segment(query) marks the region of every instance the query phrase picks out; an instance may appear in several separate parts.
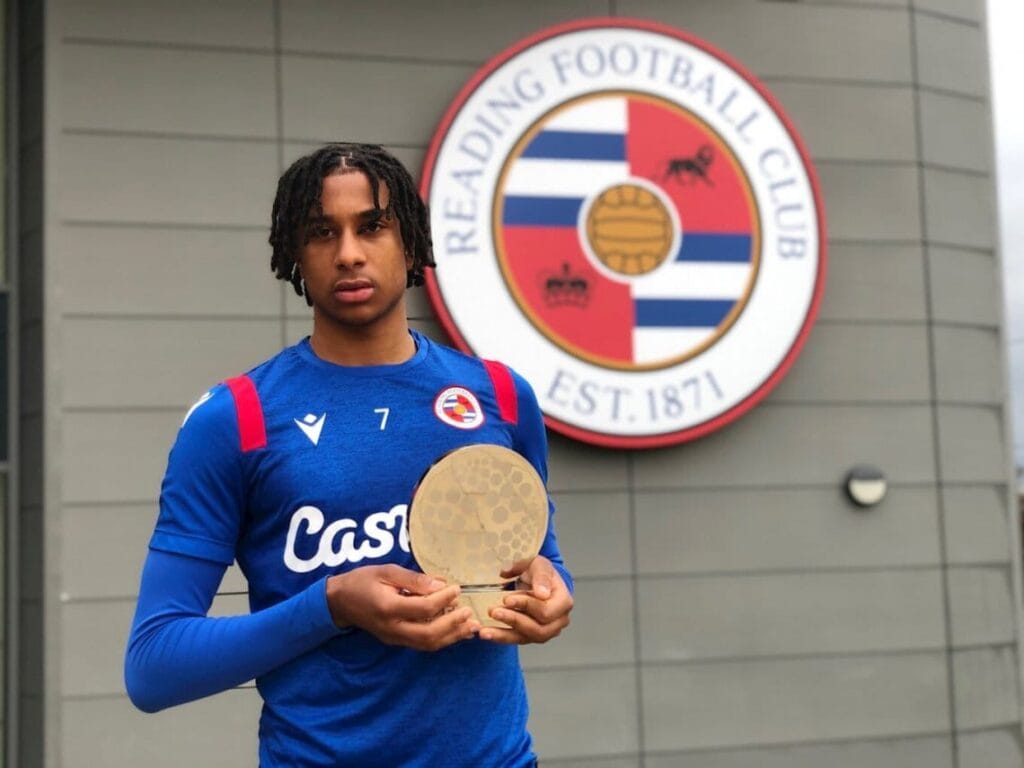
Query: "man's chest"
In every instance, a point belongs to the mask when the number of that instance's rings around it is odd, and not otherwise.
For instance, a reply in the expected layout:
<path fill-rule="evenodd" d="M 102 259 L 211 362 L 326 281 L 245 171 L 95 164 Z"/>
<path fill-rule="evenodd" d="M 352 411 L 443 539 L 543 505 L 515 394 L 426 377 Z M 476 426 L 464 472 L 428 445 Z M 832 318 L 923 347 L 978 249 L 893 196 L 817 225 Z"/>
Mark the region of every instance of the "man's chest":
<path fill-rule="evenodd" d="M 309 392 L 289 403 L 275 403 L 266 409 L 267 446 L 250 466 L 246 545 L 254 558 L 271 560 L 294 574 L 314 573 L 322 568 L 341 569 L 368 562 L 406 562 L 410 559 L 405 514 L 419 479 L 435 461 L 449 451 L 469 443 L 511 444 L 511 431 L 485 404 L 486 400 L 465 387 L 436 387 L 426 383 L 397 392 L 384 388 L 360 392 L 358 397 L 347 391 Z"/>

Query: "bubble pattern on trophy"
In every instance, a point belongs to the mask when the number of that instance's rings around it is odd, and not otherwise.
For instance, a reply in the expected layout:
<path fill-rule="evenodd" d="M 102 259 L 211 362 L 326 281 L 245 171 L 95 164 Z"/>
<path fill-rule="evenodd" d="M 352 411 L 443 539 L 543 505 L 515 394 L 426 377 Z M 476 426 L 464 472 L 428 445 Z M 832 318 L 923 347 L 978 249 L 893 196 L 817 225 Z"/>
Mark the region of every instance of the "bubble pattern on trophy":
<path fill-rule="evenodd" d="M 421 481 L 414 495 L 408 516 L 409 537 L 414 557 L 424 572 L 461 584 L 469 591 L 491 592 L 498 596 L 487 605 L 500 603 L 504 584 L 512 580 L 499 574 L 514 563 L 532 559 L 539 551 L 547 531 L 548 505 L 546 489 L 533 467 L 517 452 L 495 445 L 471 445 L 453 451 L 434 464 Z"/>

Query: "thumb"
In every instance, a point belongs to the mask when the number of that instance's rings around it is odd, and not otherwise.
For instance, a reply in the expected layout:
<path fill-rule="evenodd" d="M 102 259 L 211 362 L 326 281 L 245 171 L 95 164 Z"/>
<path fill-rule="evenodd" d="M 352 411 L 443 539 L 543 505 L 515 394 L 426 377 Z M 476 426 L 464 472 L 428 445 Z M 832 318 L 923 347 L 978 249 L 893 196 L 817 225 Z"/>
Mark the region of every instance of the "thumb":
<path fill-rule="evenodd" d="M 443 579 L 414 571 L 395 565 L 384 566 L 387 570 L 384 576 L 386 581 L 400 590 L 419 595 L 427 595 L 444 588 L 447 584 Z"/>
<path fill-rule="evenodd" d="M 545 562 L 543 567 L 539 566 L 531 569 L 530 579 L 529 581 L 532 593 L 538 598 L 544 600 L 548 599 L 551 595 L 553 583 L 553 570 L 551 566 Z"/>

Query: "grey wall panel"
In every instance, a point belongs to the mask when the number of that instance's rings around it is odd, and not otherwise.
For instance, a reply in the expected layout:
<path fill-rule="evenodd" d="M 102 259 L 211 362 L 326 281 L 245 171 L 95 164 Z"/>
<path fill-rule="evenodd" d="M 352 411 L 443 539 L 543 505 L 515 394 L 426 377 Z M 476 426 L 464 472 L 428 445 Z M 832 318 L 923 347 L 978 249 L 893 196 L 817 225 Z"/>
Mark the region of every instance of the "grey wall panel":
<path fill-rule="evenodd" d="M 441 6 L 420 3 L 415 0 L 398 0 L 390 4 L 387 20 L 387 34 L 382 35 L 379 9 L 371 5 L 334 3 L 329 0 L 290 0 L 282 5 L 282 43 L 285 50 L 338 54 L 474 61 L 488 59 L 510 44 L 546 26 L 583 17 L 608 15 L 611 7 L 608 0 L 561 0 L 557 3 L 533 0 L 511 4 L 496 2 L 479 3 L 474 0 L 448 0 Z"/>
<path fill-rule="evenodd" d="M 209 615 L 217 617 L 232 616 L 241 615 L 249 613 L 248 597 L 247 594 L 229 594 L 219 593 L 215 598 L 210 608 Z"/>
<path fill-rule="evenodd" d="M 296 343 L 303 338 L 311 334 L 312 330 L 312 315 L 304 317 L 288 317 L 285 323 L 285 344 L 288 345 Z"/>
<path fill-rule="evenodd" d="M 991 113 L 986 103 L 970 98 L 926 91 L 920 93 L 920 123 L 922 138 L 922 155 L 926 163 L 943 166 L 985 172 L 990 171 L 993 155 Z"/>
<path fill-rule="evenodd" d="M 277 179 L 277 152 L 273 144 L 218 141 L 72 135 L 61 138 L 62 183 L 56 192 L 57 213 L 63 220 L 161 223 L 266 227 Z M 104 195 L 96 194 L 97 184 L 102 184 Z"/>
<path fill-rule="evenodd" d="M 448 343 L 445 334 L 437 320 L 432 318 L 421 320 L 411 320 L 409 323 L 410 328 L 422 334 L 428 338 L 443 344 Z"/>
<path fill-rule="evenodd" d="M 245 577 L 236 563 L 227 568 L 218 592 L 225 593 L 247 593 L 248 587 Z"/>
<path fill-rule="evenodd" d="M 998 281 L 998 264 L 991 254 L 972 251 L 951 249 L 933 245 L 928 247 L 927 258 L 931 279 L 932 314 L 936 321 L 957 322 L 995 326 L 1002 322 L 1002 298 Z"/>
<path fill-rule="evenodd" d="M 681 764 L 688 768 L 824 768 L 952 768 L 952 752 L 950 738 L 942 736 L 832 743 L 753 749 L 680 753 L 668 756 L 648 756 L 645 762 L 646 768 L 680 768 Z"/>
<path fill-rule="evenodd" d="M 959 744 L 960 768 L 1019 768 L 1024 762 L 1024 748 L 1022 748 L 1019 725 L 1002 729 L 960 734 L 958 738 Z"/>
<path fill-rule="evenodd" d="M 1003 567 L 953 567 L 948 574 L 949 605 L 952 640 L 955 646 L 986 644 L 1006 644 L 1014 642 L 1013 597 L 1010 582 L 1010 569 Z"/>
<path fill-rule="evenodd" d="M 282 286 L 269 270 L 270 252 L 265 231 L 134 227 L 81 226 L 64 230 L 62 239 L 70 245 L 59 254 L 61 282 L 65 287 L 63 308 L 66 314 L 203 316 L 230 315 L 279 317 Z M 269 207 L 265 215 L 269 226 Z"/>
<path fill-rule="evenodd" d="M 216 319 L 105 319 L 76 318 L 64 320 L 62 356 L 66 369 L 63 403 L 70 407 L 179 407 L 183 418 L 187 407 L 208 389 L 222 380 L 241 373 L 274 354 L 280 347 L 279 322 L 273 318 L 240 320 Z"/>
<path fill-rule="evenodd" d="M 943 406 L 938 409 L 941 466 L 944 480 L 948 482 L 979 482 L 1002 483 L 1006 481 L 1006 465 L 1004 431 L 1005 425 L 1000 411 L 994 408 L 949 406 Z"/>
<path fill-rule="evenodd" d="M 79 43 L 64 45 L 62 54 L 63 125 L 65 129 L 93 129 L 166 133 L 207 134 L 272 138 L 276 135 L 275 110 L 275 62 L 272 55 L 218 51 L 172 50 Z"/>
<path fill-rule="evenodd" d="M 627 489 L 627 472 L 628 454 L 571 442 L 566 438 L 549 430 L 549 490 L 556 494 L 561 491 L 611 491 Z"/>
<path fill-rule="evenodd" d="M 1009 562 L 1011 555 L 1005 489 L 997 486 L 956 488 L 948 486 L 942 489 L 947 556 L 951 563 Z"/>
<path fill-rule="evenodd" d="M 814 740 L 911 735 L 940 731 L 948 725 L 945 657 L 940 652 L 891 656 L 869 656 L 844 658 L 752 661 L 653 666 L 643 669 L 645 732 L 647 749 L 668 750 L 721 747 L 737 744 L 771 744 Z"/>
<path fill-rule="evenodd" d="M 307 305 L 304 298 L 296 294 L 290 282 L 277 281 L 283 293 L 284 298 L 282 304 L 284 310 L 283 314 L 287 317 L 288 322 L 312 323 L 312 308 Z M 433 315 L 429 313 L 423 316 L 427 319 L 432 319 Z M 407 298 L 412 292 L 407 292 Z"/>
<path fill-rule="evenodd" d="M 906 83 L 910 78 L 910 57 L 906 45 L 909 21 L 905 11 L 878 7 L 826 6 L 752 1 L 724 3 L 719 0 L 692 0 L 683 4 L 670 0 L 617 0 L 616 8 L 618 15 L 651 18 L 689 30 L 734 55 L 748 68 L 761 77 L 782 76 L 806 77 L 811 72 L 816 78 Z M 798 29 L 799 43 L 793 36 Z"/>
<path fill-rule="evenodd" d="M 915 245 L 829 243 L 826 285 L 819 316 L 821 320 L 900 321 L 925 319 L 925 309 L 922 248 Z"/>
<path fill-rule="evenodd" d="M 527 674 L 527 684 L 531 694 L 530 730 L 535 739 L 537 751 L 543 763 L 547 758 L 597 756 L 611 754 L 629 754 L 638 750 L 635 672 L 630 668 L 608 668 L 596 670 L 554 670 L 534 671 Z"/>
<path fill-rule="evenodd" d="M 918 77 L 921 84 L 941 90 L 952 91 L 969 95 L 987 97 L 988 93 L 985 38 L 980 28 L 922 13 L 914 13 Z"/>
<path fill-rule="evenodd" d="M 589 665 L 629 664 L 635 661 L 632 582 L 627 579 L 586 579 L 577 581 L 575 589 L 576 604 L 571 615 L 571 624 L 556 640 L 543 645 L 525 646 L 521 649 L 521 660 L 525 669 L 531 671 L 554 667 L 583 667 Z"/>
<path fill-rule="evenodd" d="M 442 117 L 446 105 L 473 72 L 473 66 L 458 64 L 433 64 L 378 61 L 339 60 L 285 56 L 282 60 L 284 131 L 285 138 L 307 141 L 324 141 L 339 140 L 403 144 L 422 144 Z M 342 97 L 326 98 L 324 92 L 331 82 Z"/>
<path fill-rule="evenodd" d="M 73 699 L 62 702 L 61 768 L 93 768 L 97 766 L 144 765 L 148 768 L 179 768 L 184 765 L 215 765 L 219 768 L 238 768 L 253 766 L 257 761 L 257 724 L 260 707 L 259 695 L 252 689 L 240 689 L 171 709 L 155 716 L 137 712 L 126 698 Z"/>
<path fill-rule="evenodd" d="M 936 570 L 853 573 L 822 573 L 737 576 L 646 578 L 639 582 L 642 660 L 647 661 L 687 661 L 734 657 L 786 656 L 894 650 L 940 649 L 945 645 L 940 573 Z"/>
<path fill-rule="evenodd" d="M 876 7 L 888 6 L 888 7 L 904 9 L 908 7 L 910 0 L 841 0 L 842 4 L 848 6 L 855 6 L 860 5 Z M 836 4 L 835 0 L 802 0 L 809 5 L 829 5 Z M 759 0 L 763 2 L 771 2 L 774 0 Z"/>
<path fill-rule="evenodd" d="M 123 669 L 126 641 L 135 607 L 133 599 L 111 601 L 91 601 L 83 603 L 68 603 L 63 605 L 60 628 L 61 678 L 62 695 L 67 697 L 86 696 L 124 696 Z"/>
<path fill-rule="evenodd" d="M 635 483 L 648 487 L 741 486 L 774 486 L 796 484 L 827 484 L 834 487 L 852 466 L 868 458 L 883 469 L 893 483 L 930 481 L 934 475 L 930 453 L 931 427 L 928 409 L 923 406 L 884 407 L 876 406 L 788 406 L 763 403 L 727 428 L 685 446 L 648 453 L 636 466 Z M 835 434 L 844 436 L 840 443 L 834 439 Z"/>
<path fill-rule="evenodd" d="M 1005 396 L 1002 362 L 1003 351 L 1002 340 L 995 329 L 964 328 L 939 326 L 933 329 L 937 396 L 939 400 L 977 403 L 1000 404 Z"/>
<path fill-rule="evenodd" d="M 930 242 L 948 245 L 992 250 L 996 231 L 993 199 L 994 185 L 990 177 L 936 169 L 925 169 L 924 174 L 925 184 L 926 236 Z"/>
<path fill-rule="evenodd" d="M 796 126 L 813 157 L 828 160 L 911 161 L 916 158 L 916 148 L 913 93 L 909 88 L 880 87 L 875 85 L 774 81 L 768 79 L 766 84 Z M 878 141 L 878 136 L 885 136 L 885 142 Z"/>
<path fill-rule="evenodd" d="M 83 600 L 133 598 L 137 594 L 141 569 L 158 514 L 156 501 L 150 504 L 64 505 L 64 545 L 61 550 L 61 590 L 68 600 Z M 248 585 L 237 566 L 228 567 L 220 587 L 220 592 L 244 593 Z"/>
<path fill-rule="evenodd" d="M 960 19 L 978 22 L 983 18 L 983 0 L 914 0 L 914 7 L 919 10 L 923 10 L 954 17 Z"/>
<path fill-rule="evenodd" d="M 630 502 L 627 493 L 614 492 L 578 493 L 555 493 L 553 497 L 556 505 L 555 524 L 561 551 L 574 577 L 581 578 L 596 576 L 622 576 L 631 574 L 630 529 Z"/>
<path fill-rule="evenodd" d="M 149 505 L 102 505 L 64 506 L 64 545 L 61 550 L 61 590 L 69 599 L 126 598 L 137 594 L 140 572 L 157 516 L 156 503 Z"/>
<path fill-rule="evenodd" d="M 419 183 L 424 158 L 429 135 L 424 133 L 416 145 L 385 144 L 385 148 L 395 156 L 407 169 L 415 181 Z M 287 139 L 282 143 L 283 161 L 284 167 L 288 167 L 292 162 L 330 142 L 359 141 L 355 137 L 341 133 L 331 133 L 323 139 L 314 141 L 294 140 Z M 379 137 L 372 136 L 367 140 L 373 142 L 379 141 Z M 430 126 L 431 132 L 434 126 Z"/>
<path fill-rule="evenodd" d="M 182 412 L 176 408 L 171 410 L 117 412 L 65 411 L 63 417 L 63 443 L 60 458 L 64 466 L 62 488 L 63 502 L 143 502 L 156 499 L 166 464 L 167 456 L 182 419 Z M 145 440 L 139 440 L 138 435 L 146 435 Z"/>
<path fill-rule="evenodd" d="M 845 500 L 837 484 L 826 489 L 686 491 L 636 494 L 638 569 L 645 574 L 745 572 L 775 570 L 932 565 L 940 562 L 934 491 L 929 488 L 892 488 L 884 502 L 865 515 Z"/>
<path fill-rule="evenodd" d="M 639 757 L 631 757 L 623 756 L 612 758 L 585 758 L 581 760 L 565 759 L 552 760 L 547 758 L 544 762 L 545 767 L 550 766 L 554 768 L 640 768 Z M 650 758 L 643 765 L 650 766 Z"/>
<path fill-rule="evenodd" d="M 773 402 L 916 402 L 927 401 L 929 392 L 927 335 L 925 326 L 844 324 L 820 323 L 813 330 L 805 347 L 787 375 L 772 394 Z"/>
<path fill-rule="evenodd" d="M 172 5 L 160 0 L 134 0 L 129 4 L 116 0 L 77 0 L 60 3 L 60 12 L 57 16 L 60 34 L 68 37 L 140 42 L 227 46 L 247 48 L 273 48 L 273 0 L 220 0 L 211 3 L 206 0 L 179 0 Z"/>
<path fill-rule="evenodd" d="M 955 699 L 957 727 L 964 729 L 982 728 L 1008 724 L 1019 720 L 1018 669 L 1015 648 L 1011 645 L 1000 647 L 956 651 L 953 656 L 953 671 L 955 683 Z"/>
<path fill-rule="evenodd" d="M 822 186 L 827 217 L 828 235 L 830 239 L 845 240 L 917 240 L 921 235 L 917 171 L 909 167 L 875 166 L 819 162 L 817 168 Z"/>
<path fill-rule="evenodd" d="M 406 300 L 407 312 L 410 318 L 417 319 L 434 319 L 435 316 L 430 304 L 425 288 L 414 288 L 406 291 Z"/>

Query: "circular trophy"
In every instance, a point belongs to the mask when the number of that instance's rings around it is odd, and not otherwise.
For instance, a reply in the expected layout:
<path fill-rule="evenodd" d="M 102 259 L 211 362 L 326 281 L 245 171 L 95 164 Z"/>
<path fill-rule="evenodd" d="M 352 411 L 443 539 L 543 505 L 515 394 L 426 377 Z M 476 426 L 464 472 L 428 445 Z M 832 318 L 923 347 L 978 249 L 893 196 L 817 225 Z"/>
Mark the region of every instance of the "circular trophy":
<path fill-rule="evenodd" d="M 456 449 L 439 459 L 426 473 L 415 490 L 408 514 L 409 539 L 414 558 L 423 571 L 461 585 L 460 603 L 471 607 L 482 626 L 508 627 L 489 616 L 489 609 L 501 604 L 514 577 L 502 577 L 514 564 L 532 560 L 538 553 L 546 534 L 548 518 L 548 497 L 543 482 L 529 462 L 515 451 L 497 445 L 475 444 Z"/>

